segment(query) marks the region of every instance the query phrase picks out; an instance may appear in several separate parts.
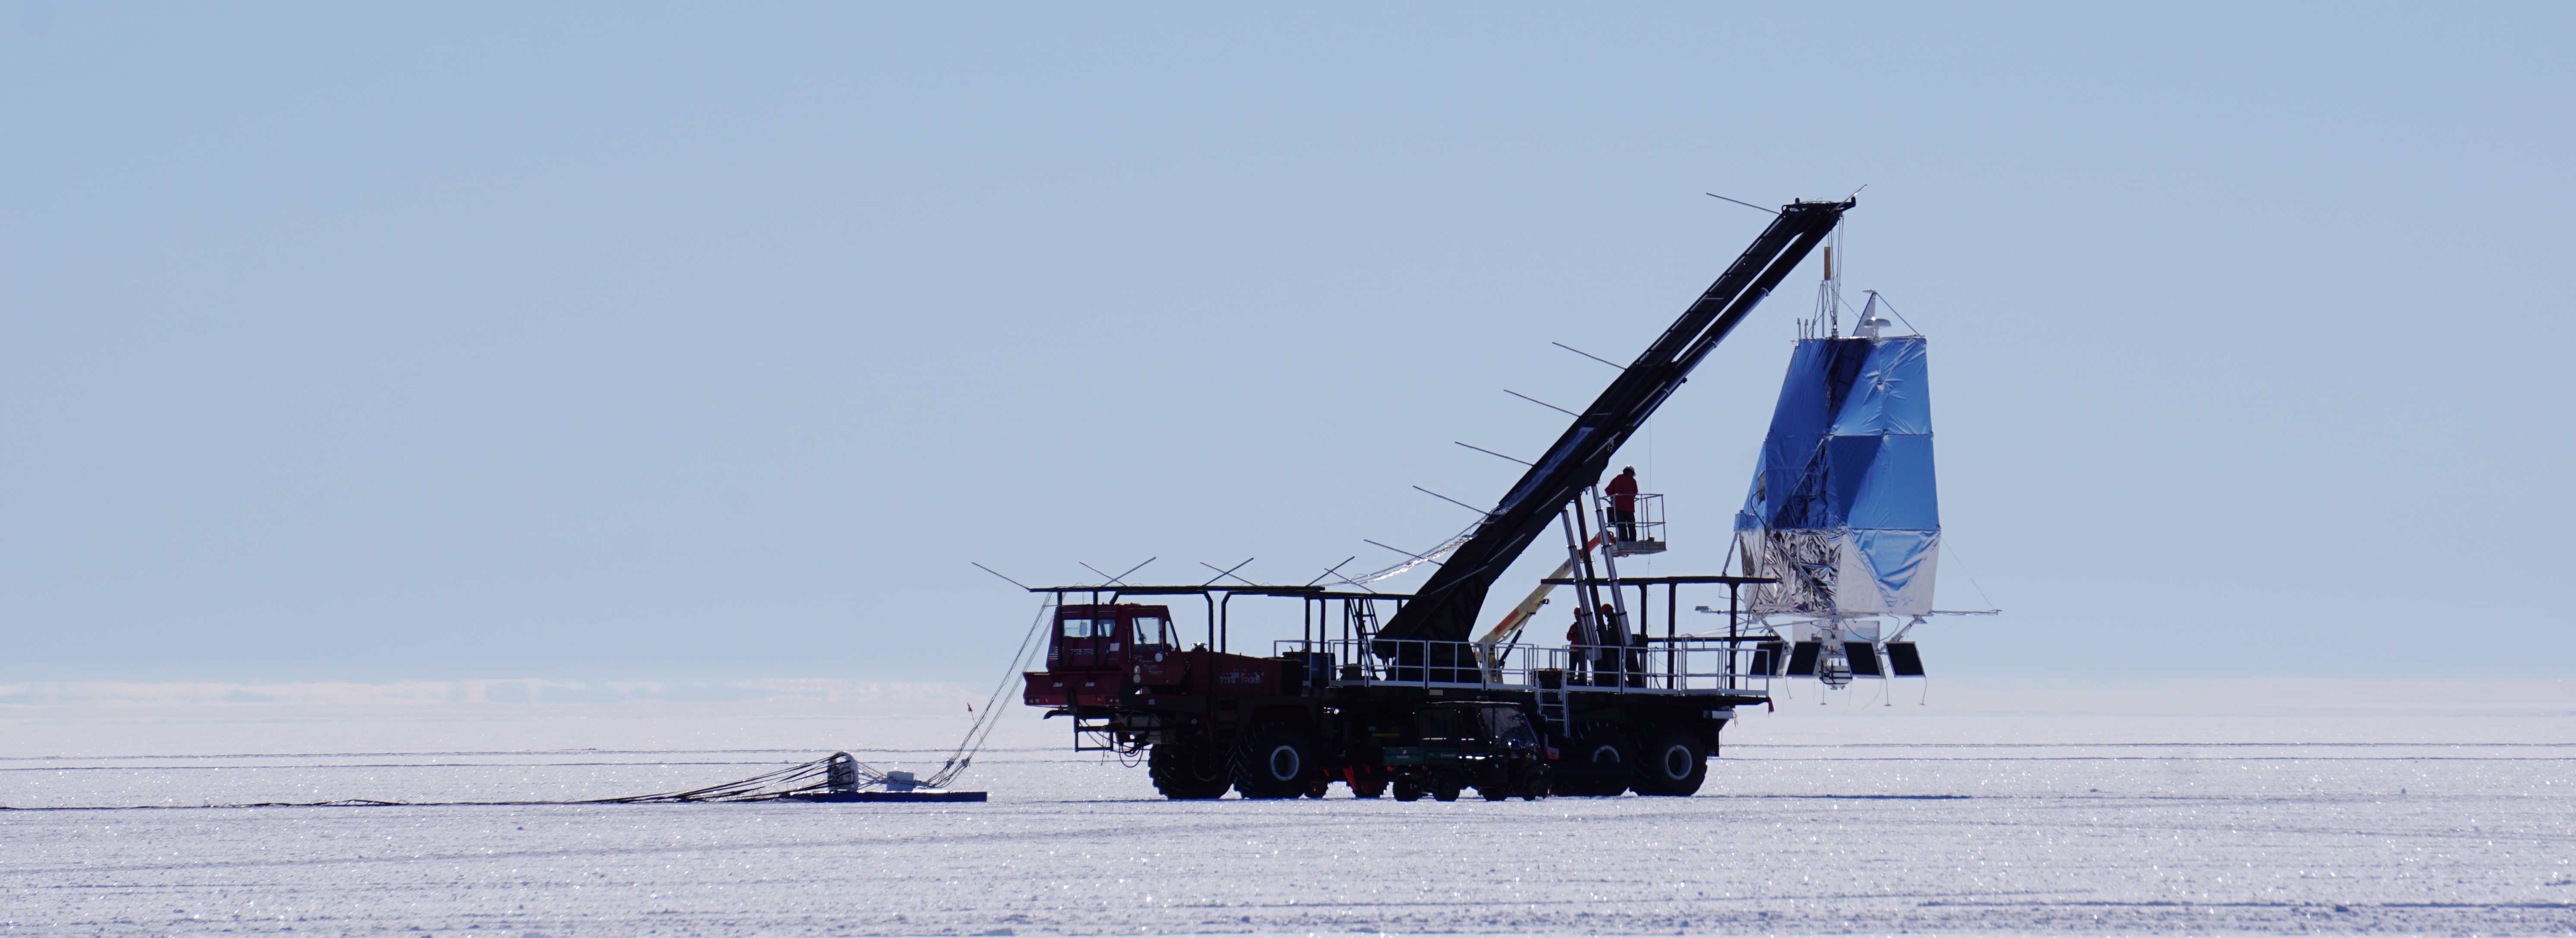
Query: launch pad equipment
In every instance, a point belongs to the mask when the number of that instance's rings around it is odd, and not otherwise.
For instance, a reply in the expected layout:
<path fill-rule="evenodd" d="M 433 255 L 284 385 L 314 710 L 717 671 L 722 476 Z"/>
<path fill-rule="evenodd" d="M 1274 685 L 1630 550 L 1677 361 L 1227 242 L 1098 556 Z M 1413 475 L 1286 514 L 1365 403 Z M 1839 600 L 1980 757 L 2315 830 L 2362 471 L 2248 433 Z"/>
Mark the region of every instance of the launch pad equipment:
<path fill-rule="evenodd" d="M 1025 673 L 1024 703 L 1071 718 L 1077 749 L 1143 754 L 1156 788 L 1174 800 L 1215 798 L 1232 789 L 1249 798 L 1322 797 L 1335 781 L 1362 797 L 1455 799 L 1469 789 L 1491 800 L 1544 795 L 1690 795 L 1700 787 L 1724 726 L 1740 706 L 1766 704 L 1781 662 L 1776 634 L 1682 637 L 1675 625 L 1683 585 L 1741 586 L 1779 582 L 1759 575 L 1620 579 L 1615 558 L 1664 548 L 1660 500 L 1650 493 L 1635 496 L 1642 511 L 1613 530 L 1605 501 L 1588 489 L 1606 473 L 1610 459 L 1716 346 L 1831 232 L 1854 201 L 1791 203 L 1697 300 L 1584 410 L 1415 593 L 1391 594 L 1318 586 L 1113 584 L 1030 588 L 1055 597 L 1045 670 Z M 1494 581 L 1552 525 L 1563 530 L 1568 561 L 1503 622 L 1479 639 L 1474 622 Z M 1301 603 L 1303 632 L 1261 656 L 1230 652 L 1225 626 L 1232 601 L 1244 597 Z M 1577 590 L 1577 642 L 1544 646 L 1520 642 L 1521 633 L 1548 590 L 1561 585 Z M 1206 633 L 1184 639 L 1175 628 L 1172 602 L 1204 607 Z M 1664 636 L 1654 637 L 1649 591 L 1665 587 Z M 1622 588 L 1639 591 L 1633 611 Z"/>

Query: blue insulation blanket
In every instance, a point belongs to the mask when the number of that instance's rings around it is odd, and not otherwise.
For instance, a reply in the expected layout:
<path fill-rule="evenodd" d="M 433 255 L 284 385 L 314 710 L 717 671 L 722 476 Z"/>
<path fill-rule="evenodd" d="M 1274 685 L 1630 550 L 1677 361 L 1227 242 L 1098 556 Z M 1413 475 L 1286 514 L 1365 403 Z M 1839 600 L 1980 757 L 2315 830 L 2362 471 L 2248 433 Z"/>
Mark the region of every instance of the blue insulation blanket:
<path fill-rule="evenodd" d="M 1924 337 L 1811 338 L 1797 343 L 1762 450 L 1751 490 L 1735 522 L 1740 549 L 1760 575 L 1781 577 L 1784 583 L 1755 590 L 1756 613 L 1920 615 L 1930 610 L 1939 527 Z"/>

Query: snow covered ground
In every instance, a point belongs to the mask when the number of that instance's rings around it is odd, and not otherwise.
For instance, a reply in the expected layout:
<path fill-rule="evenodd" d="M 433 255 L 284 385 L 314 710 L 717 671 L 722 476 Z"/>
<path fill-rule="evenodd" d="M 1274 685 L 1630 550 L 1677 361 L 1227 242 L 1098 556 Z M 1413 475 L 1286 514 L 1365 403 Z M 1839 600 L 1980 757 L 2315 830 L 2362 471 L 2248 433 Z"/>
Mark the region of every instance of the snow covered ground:
<path fill-rule="evenodd" d="M 2540 685 L 2274 684 L 1937 692 L 1937 705 L 1812 692 L 1741 723 L 1699 797 L 1394 803 L 1390 800 L 1174 803 L 1155 798 L 1140 769 L 1064 750 L 1064 726 L 1015 715 L 961 786 L 991 791 L 990 804 L 241 808 L 0 811 L 0 933 L 108 934 L 473 932 L 504 935 L 1557 932 L 1604 933 L 2251 933 L 2576 934 L 2576 687 Z M 604 704 L 58 703 L 0 710 L 0 803 L 23 809 L 364 799 L 403 801 L 566 799 L 645 793 L 739 778 L 843 748 L 880 767 L 932 768 L 963 722 L 962 703 L 927 699 Z"/>

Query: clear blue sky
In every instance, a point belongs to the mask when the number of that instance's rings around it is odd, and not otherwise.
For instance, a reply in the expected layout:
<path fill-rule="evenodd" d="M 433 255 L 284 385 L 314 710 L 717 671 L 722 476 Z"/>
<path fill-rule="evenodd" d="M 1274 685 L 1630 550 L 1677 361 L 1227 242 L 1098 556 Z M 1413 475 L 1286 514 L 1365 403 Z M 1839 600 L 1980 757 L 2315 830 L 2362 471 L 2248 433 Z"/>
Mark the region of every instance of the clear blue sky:
<path fill-rule="evenodd" d="M 1143 579 L 1206 579 L 1203 560 L 1294 583 L 1353 553 L 1367 567 L 1456 531 L 1470 515 L 1409 485 L 1489 504 L 1518 470 L 1451 441 L 1534 455 L 1563 422 L 1502 388 L 1574 406 L 1611 375 L 1549 341 L 1625 360 L 1660 330 L 1766 221 L 1702 191 L 1767 203 L 1867 190 L 1848 227 L 1850 287 L 1882 289 L 1930 337 L 1947 557 L 1942 606 L 2003 605 L 2002 619 L 1942 621 L 1921 637 L 1939 674 L 2119 679 L 2259 675 L 2556 677 L 2571 662 L 2567 378 L 2572 42 L 2569 4 L 1440 5 L 11 4 L 0 88 L 0 679 L 986 677 L 1029 621 L 1034 603 L 967 562 L 1053 583 L 1160 555 Z M 1707 364 L 1624 457 L 1670 498 L 1676 544 L 1654 573 L 1714 572 L 1812 277 L 1805 271 Z"/>

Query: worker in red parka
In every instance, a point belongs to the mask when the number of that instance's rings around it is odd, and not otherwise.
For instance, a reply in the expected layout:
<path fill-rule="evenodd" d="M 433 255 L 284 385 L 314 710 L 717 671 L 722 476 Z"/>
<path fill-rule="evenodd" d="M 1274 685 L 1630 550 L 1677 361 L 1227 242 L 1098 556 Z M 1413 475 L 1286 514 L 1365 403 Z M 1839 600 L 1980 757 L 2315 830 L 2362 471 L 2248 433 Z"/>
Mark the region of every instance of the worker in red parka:
<path fill-rule="evenodd" d="M 1591 664 L 1596 650 L 1584 641 L 1584 624 L 1579 607 L 1576 620 L 1568 629 L 1566 639 L 1569 650 L 1569 666 L 1568 683 L 1576 685 L 1590 685 Z"/>
<path fill-rule="evenodd" d="M 1604 490 L 1611 498 L 1611 519 L 1616 528 L 1616 536 L 1619 541 L 1632 542 L 1636 540 L 1635 511 L 1636 497 L 1639 491 L 1635 470 L 1632 466 L 1623 468 L 1622 473 L 1607 483 Z"/>

